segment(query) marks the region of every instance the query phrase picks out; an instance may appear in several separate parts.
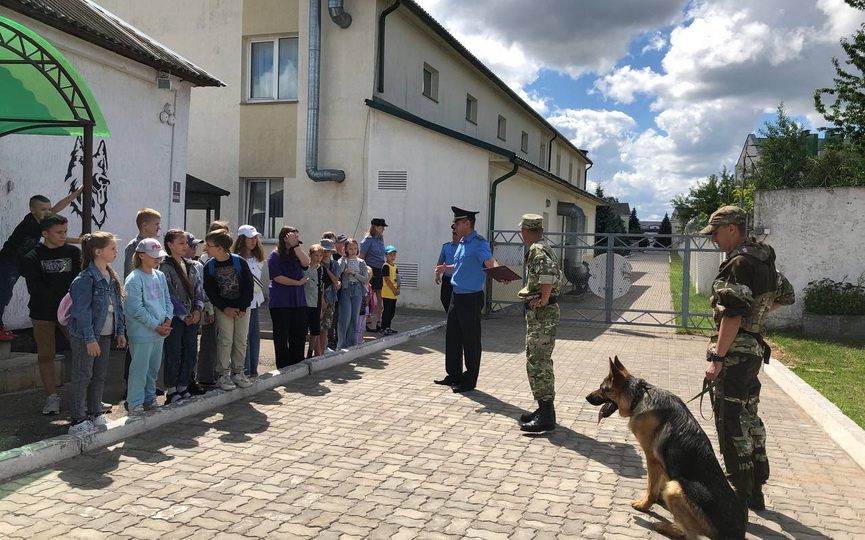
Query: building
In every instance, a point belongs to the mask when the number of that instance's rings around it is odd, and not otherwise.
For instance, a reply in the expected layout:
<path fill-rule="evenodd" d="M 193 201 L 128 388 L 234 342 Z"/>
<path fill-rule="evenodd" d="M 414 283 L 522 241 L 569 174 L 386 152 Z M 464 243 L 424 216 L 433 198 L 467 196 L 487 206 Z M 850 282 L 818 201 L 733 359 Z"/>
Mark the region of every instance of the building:
<path fill-rule="evenodd" d="M 212 0 L 130 2 L 121 0 L 99 0 L 101 4 L 160 38 L 174 49 L 198 59 L 229 85 L 225 90 L 193 93 L 189 142 L 189 173 L 232 193 L 220 216 L 234 226 L 248 222 L 258 227 L 271 246 L 282 224 L 296 225 L 308 246 L 326 229 L 362 238 L 373 216 L 387 219 L 386 242 L 398 245 L 403 288 L 400 305 L 431 308 L 438 304 L 432 274 L 441 243 L 449 240 L 450 205 L 480 211 L 477 227 L 481 233 L 515 228 L 521 213 L 541 213 L 548 231 L 593 232 L 596 205 L 607 204 L 586 191 L 586 171 L 592 162 L 413 1 L 330 2 L 323 14 L 321 0 L 246 0 L 229 3 Z M 186 219 L 192 231 L 200 235 L 207 219 L 191 210 Z"/>

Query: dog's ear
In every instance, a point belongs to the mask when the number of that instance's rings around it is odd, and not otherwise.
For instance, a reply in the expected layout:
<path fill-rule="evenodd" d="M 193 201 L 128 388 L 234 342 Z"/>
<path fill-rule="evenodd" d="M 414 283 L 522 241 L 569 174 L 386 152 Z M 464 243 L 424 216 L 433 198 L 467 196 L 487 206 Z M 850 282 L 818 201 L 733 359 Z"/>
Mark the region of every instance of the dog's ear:
<path fill-rule="evenodd" d="M 625 367 L 619 360 L 617 356 L 615 356 L 614 359 L 610 359 L 610 366 L 611 374 L 615 377 L 627 377 L 629 374 L 628 370 Z"/>

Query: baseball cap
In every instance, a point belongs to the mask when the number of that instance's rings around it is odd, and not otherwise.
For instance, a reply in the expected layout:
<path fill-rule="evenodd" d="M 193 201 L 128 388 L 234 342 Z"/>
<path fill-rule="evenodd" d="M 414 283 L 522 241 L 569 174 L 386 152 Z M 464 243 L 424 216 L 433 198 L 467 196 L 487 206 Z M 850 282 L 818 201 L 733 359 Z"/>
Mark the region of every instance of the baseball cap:
<path fill-rule="evenodd" d="M 324 238 L 319 241 L 319 243 L 323 248 L 326 251 L 336 251 L 335 245 L 334 245 L 333 241 L 327 238 Z"/>
<path fill-rule="evenodd" d="M 336 243 L 340 243 L 345 242 L 349 239 L 348 238 L 347 236 L 343 234 L 339 234 L 336 239 Z"/>
<path fill-rule="evenodd" d="M 385 247 L 385 253 L 397 252 L 397 248 L 393 245 L 389 245 Z"/>
<path fill-rule="evenodd" d="M 744 225 L 746 222 L 746 214 L 744 210 L 736 206 L 723 206 L 714 212 L 710 217 L 708 225 L 698 233 L 707 235 L 712 233 L 721 226 L 733 224 L 736 225 Z"/>
<path fill-rule="evenodd" d="M 147 238 L 140 241 L 137 245 L 135 251 L 145 253 L 150 256 L 155 258 L 162 257 L 166 257 L 167 255 L 159 241 L 153 238 Z"/>
<path fill-rule="evenodd" d="M 199 245 L 205 241 L 202 239 L 196 239 L 196 237 L 191 233 L 187 232 L 186 234 L 187 238 L 187 242 L 190 247 L 195 247 Z"/>
<path fill-rule="evenodd" d="M 261 236 L 254 226 L 250 225 L 243 225 L 239 227 L 237 232 L 238 236 L 244 236 L 250 238 L 256 237 L 257 236 Z"/>

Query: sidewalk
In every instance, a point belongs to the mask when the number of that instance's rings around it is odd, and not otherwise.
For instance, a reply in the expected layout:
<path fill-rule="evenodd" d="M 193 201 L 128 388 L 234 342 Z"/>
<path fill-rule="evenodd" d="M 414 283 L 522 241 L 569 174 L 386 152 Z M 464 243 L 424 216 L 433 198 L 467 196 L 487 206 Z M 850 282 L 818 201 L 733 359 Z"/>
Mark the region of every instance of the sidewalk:
<path fill-rule="evenodd" d="M 646 489 L 642 452 L 623 419 L 616 414 L 597 425 L 597 410 L 583 400 L 607 373 L 606 357 L 615 354 L 637 375 L 687 398 L 700 391 L 705 339 L 667 333 L 571 324 L 561 324 L 555 354 L 560 428 L 548 435 L 528 436 L 518 430 L 516 418 L 533 405 L 524 369 L 524 322 L 518 317 L 497 315 L 483 323 L 484 356 L 478 390 L 461 396 L 431 382 L 443 374 L 444 330 L 438 330 L 398 346 L 295 381 L 55 465 L 0 486 L 0 535 L 16 538 L 68 537 L 97 538 L 388 538 L 664 538 L 648 529 L 650 521 L 669 519 L 669 513 L 657 505 L 650 516 L 633 510 L 628 504 Z M 767 512 L 751 513 L 748 539 L 861 538 L 865 501 L 860 494 L 865 472 L 767 376 L 763 376 L 762 416 L 767 426 L 772 477 L 766 488 Z M 712 422 L 701 420 L 695 401 L 691 409 L 714 441 Z"/>

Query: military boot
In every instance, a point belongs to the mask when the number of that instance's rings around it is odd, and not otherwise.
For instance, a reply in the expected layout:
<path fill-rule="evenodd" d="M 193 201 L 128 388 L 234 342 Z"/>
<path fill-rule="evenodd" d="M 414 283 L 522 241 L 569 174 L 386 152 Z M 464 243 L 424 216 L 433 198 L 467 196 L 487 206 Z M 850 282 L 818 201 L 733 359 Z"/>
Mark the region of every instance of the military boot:
<path fill-rule="evenodd" d="M 762 492 L 762 485 L 757 484 L 759 485 L 755 485 L 749 498 L 747 502 L 748 508 L 755 511 L 761 511 L 765 510 L 765 501 L 764 496 Z"/>
<path fill-rule="evenodd" d="M 522 423 L 526 423 L 530 422 L 535 419 L 538 415 L 540 411 L 540 408 L 538 408 L 533 412 L 529 413 L 525 413 L 520 416 L 520 422 Z"/>
<path fill-rule="evenodd" d="M 522 431 L 537 433 L 555 429 L 556 425 L 556 420 L 553 400 L 543 400 L 539 402 L 539 411 L 536 417 L 530 421 L 521 423 L 520 428 Z"/>

